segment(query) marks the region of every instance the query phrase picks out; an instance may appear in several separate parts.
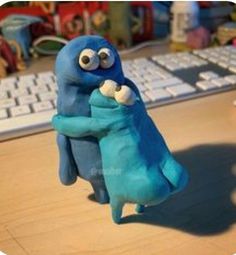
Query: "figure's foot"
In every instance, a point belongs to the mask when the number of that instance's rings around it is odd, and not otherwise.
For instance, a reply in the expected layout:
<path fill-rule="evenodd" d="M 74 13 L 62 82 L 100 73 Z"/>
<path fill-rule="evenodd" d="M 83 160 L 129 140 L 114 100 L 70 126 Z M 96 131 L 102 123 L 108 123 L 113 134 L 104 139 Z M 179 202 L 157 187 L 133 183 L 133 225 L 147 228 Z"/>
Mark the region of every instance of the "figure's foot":
<path fill-rule="evenodd" d="M 119 202 L 117 202 L 111 201 L 112 214 L 112 218 L 114 222 L 114 223 L 119 224 L 121 220 L 122 212 L 123 204 L 122 204 Z"/>
<path fill-rule="evenodd" d="M 101 185 L 101 183 L 91 183 L 92 187 L 93 188 L 96 201 L 100 203 L 100 204 L 104 204 L 109 203 L 109 196 L 107 191 L 105 187 L 106 186 Z"/>
<path fill-rule="evenodd" d="M 114 222 L 114 223 L 119 224 L 120 224 L 122 212 L 118 210 L 114 209 L 112 209 L 112 218 Z"/>
<path fill-rule="evenodd" d="M 136 207 L 136 209 L 135 209 L 137 213 L 143 213 L 145 208 L 145 205 L 137 204 Z"/>
<path fill-rule="evenodd" d="M 102 189 L 98 189 L 100 190 L 96 190 L 94 194 L 95 194 L 95 197 L 96 201 L 100 203 L 101 204 L 105 204 L 109 203 L 109 196 L 106 190 Z"/>

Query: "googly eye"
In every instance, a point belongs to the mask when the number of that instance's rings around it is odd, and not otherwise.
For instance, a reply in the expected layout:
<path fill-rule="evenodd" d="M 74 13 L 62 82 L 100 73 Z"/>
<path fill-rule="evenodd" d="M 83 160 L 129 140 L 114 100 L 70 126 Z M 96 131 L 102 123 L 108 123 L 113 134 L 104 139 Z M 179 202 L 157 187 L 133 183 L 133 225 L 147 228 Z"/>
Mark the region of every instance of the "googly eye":
<path fill-rule="evenodd" d="M 99 89 L 102 95 L 109 97 L 112 97 L 113 98 L 117 87 L 118 85 L 115 81 L 111 80 L 105 80 L 102 84 L 101 82 Z"/>
<path fill-rule="evenodd" d="M 100 49 L 98 53 L 100 61 L 100 66 L 105 69 L 109 68 L 114 64 L 115 60 L 114 54 L 113 53 L 110 49 L 106 48 L 101 48 L 103 49 Z"/>
<path fill-rule="evenodd" d="M 80 53 L 79 58 L 79 64 L 82 69 L 90 71 L 93 70 L 97 69 L 99 65 L 99 58 L 96 52 L 91 49 L 85 49 Z"/>
<path fill-rule="evenodd" d="M 121 104 L 126 105 L 133 105 L 135 103 L 136 99 L 136 95 L 128 86 L 124 85 L 117 87 L 115 93 L 115 97 L 114 95 L 116 101 Z"/>

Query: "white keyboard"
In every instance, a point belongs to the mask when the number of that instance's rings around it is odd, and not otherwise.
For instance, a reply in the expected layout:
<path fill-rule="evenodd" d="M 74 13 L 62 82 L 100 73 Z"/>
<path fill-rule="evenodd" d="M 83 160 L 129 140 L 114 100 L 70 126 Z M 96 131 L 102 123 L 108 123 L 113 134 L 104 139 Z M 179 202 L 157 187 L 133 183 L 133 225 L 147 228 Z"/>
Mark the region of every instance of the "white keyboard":
<path fill-rule="evenodd" d="M 57 87 L 54 73 L 50 71 L 48 72 L 40 73 L 2 79 L 0 82 L 0 140 L 4 140 L 10 138 L 17 137 L 28 134 L 32 134 L 38 132 L 51 129 L 50 122 L 51 118 L 56 112 L 56 107 Z"/>
<path fill-rule="evenodd" d="M 151 58 L 140 58 L 132 60 L 127 60 L 122 62 L 123 69 L 126 77 L 130 78 L 137 86 L 145 103 L 147 108 L 159 106 L 208 95 L 225 91 L 235 89 L 236 83 L 236 48 L 229 46 L 192 51 L 194 52 L 174 53 L 154 56 Z M 50 122 L 52 117 L 56 112 L 56 104 L 57 90 L 56 77 L 52 71 L 2 79 L 0 82 L 0 141 L 11 138 L 43 131 L 51 129 Z"/>

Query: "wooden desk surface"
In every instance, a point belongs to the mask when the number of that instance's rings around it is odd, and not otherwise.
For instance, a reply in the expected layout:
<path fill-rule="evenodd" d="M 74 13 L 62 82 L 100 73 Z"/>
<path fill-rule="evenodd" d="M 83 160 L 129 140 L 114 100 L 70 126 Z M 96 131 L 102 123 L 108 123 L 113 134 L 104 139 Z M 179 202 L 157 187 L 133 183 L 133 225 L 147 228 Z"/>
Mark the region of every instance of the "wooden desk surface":
<path fill-rule="evenodd" d="M 134 211 L 134 205 L 127 205 L 124 210 L 124 217 L 121 225 L 116 225 L 112 222 L 109 205 L 100 205 L 94 202 L 91 188 L 88 183 L 80 179 L 75 185 L 67 187 L 60 185 L 57 174 L 58 157 L 54 131 L 52 131 L 0 143 L 0 250 L 10 255 L 112 255 L 116 254 L 139 255 L 147 254 L 176 255 L 231 255 L 236 253 L 236 111 L 231 102 L 236 98 L 236 92 L 225 93 L 149 110 L 150 114 L 164 136 L 170 148 L 180 162 L 188 168 L 191 179 L 187 189 L 160 205 L 146 209 L 145 215 L 136 215 Z"/>

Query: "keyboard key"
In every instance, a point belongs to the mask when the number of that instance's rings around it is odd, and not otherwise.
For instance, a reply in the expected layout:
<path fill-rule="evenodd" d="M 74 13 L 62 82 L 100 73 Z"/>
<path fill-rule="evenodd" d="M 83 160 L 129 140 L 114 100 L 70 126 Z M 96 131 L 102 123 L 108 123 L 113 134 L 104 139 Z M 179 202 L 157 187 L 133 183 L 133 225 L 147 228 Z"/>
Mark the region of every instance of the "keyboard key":
<path fill-rule="evenodd" d="M 20 105 L 23 105 L 30 104 L 34 103 L 38 101 L 37 97 L 34 95 L 28 95 L 24 96 L 18 97 L 18 101 Z"/>
<path fill-rule="evenodd" d="M 140 92 L 143 92 L 147 90 L 147 88 L 141 83 L 135 83 L 135 84 Z"/>
<path fill-rule="evenodd" d="M 35 74 L 29 74 L 27 75 L 23 75 L 19 76 L 19 81 L 33 80 L 37 77 L 36 76 Z"/>
<path fill-rule="evenodd" d="M 229 66 L 229 70 L 234 73 L 236 73 L 236 66 Z"/>
<path fill-rule="evenodd" d="M 191 94 L 197 91 L 196 90 L 193 86 L 192 86 L 188 84 L 184 83 L 182 84 L 169 87 L 168 87 L 165 89 L 169 92 L 175 97 Z"/>
<path fill-rule="evenodd" d="M 57 99 L 56 99 L 52 100 L 52 102 L 55 109 L 57 106 Z"/>
<path fill-rule="evenodd" d="M 224 62 L 228 62 L 229 58 L 228 57 L 223 55 L 224 56 L 220 56 L 219 60 Z"/>
<path fill-rule="evenodd" d="M 217 63 L 218 62 L 218 58 L 214 57 L 210 57 L 208 60 L 213 63 Z"/>
<path fill-rule="evenodd" d="M 229 63 L 226 61 L 221 61 L 217 64 L 220 64 L 218 65 L 224 68 L 228 68 L 229 67 Z"/>
<path fill-rule="evenodd" d="M 198 54 L 201 58 L 206 59 L 208 58 L 208 55 L 205 53 L 203 52 Z"/>
<path fill-rule="evenodd" d="M 36 86 L 40 86 L 43 85 L 44 86 L 48 84 L 48 82 L 43 81 L 45 80 L 39 79 L 37 79 L 35 80 Z"/>
<path fill-rule="evenodd" d="M 150 98 L 143 93 L 141 92 L 140 94 L 142 98 L 142 99 L 145 104 L 150 102 L 152 100 Z"/>
<path fill-rule="evenodd" d="M 56 75 L 51 71 L 48 71 L 44 72 L 40 72 L 36 75 L 40 78 L 49 77 L 53 77 Z"/>
<path fill-rule="evenodd" d="M 54 82 L 52 82 L 47 85 L 49 87 L 50 91 L 57 91 L 58 89 L 57 84 Z"/>
<path fill-rule="evenodd" d="M 29 94 L 27 90 L 25 89 L 19 88 L 21 89 L 17 89 L 10 91 L 10 92 L 11 97 L 15 97 L 13 98 L 17 97 L 27 95 Z"/>
<path fill-rule="evenodd" d="M 0 119 L 4 119 L 8 118 L 8 115 L 6 110 L 4 109 L 0 109 Z"/>
<path fill-rule="evenodd" d="M 31 111 L 28 105 L 24 105 L 22 106 L 18 106 L 10 108 L 10 113 L 12 117 L 15 117 L 28 114 L 32 112 Z"/>
<path fill-rule="evenodd" d="M 145 94 L 146 95 L 153 101 L 160 101 L 165 100 L 171 98 L 171 95 L 167 90 L 163 89 L 157 89 L 150 91 L 146 91 Z"/>
<path fill-rule="evenodd" d="M 39 94 L 39 97 L 41 101 L 53 100 L 54 99 L 58 96 L 57 95 L 55 92 L 47 92 Z"/>
<path fill-rule="evenodd" d="M 156 73 L 155 74 L 151 74 L 147 75 L 144 77 L 146 81 L 150 82 L 155 81 L 153 82 L 158 81 L 162 79 L 164 78 Z"/>
<path fill-rule="evenodd" d="M 130 71 L 126 69 L 123 67 L 125 77 L 130 78 L 134 76 L 134 74 Z"/>
<path fill-rule="evenodd" d="M 229 65 L 236 66 L 236 61 L 233 59 L 229 61 Z"/>
<path fill-rule="evenodd" d="M 29 80 L 31 79 L 27 80 L 23 80 L 18 82 L 17 85 L 18 88 L 26 88 L 30 87 L 35 86 L 35 84 L 34 80 Z"/>
<path fill-rule="evenodd" d="M 7 99 L 8 97 L 7 92 L 5 91 L 0 91 L 0 100 L 3 99 Z"/>
<path fill-rule="evenodd" d="M 207 61 L 199 59 L 200 60 L 197 60 L 196 66 L 201 66 L 209 64 L 207 62 Z"/>
<path fill-rule="evenodd" d="M 9 83 L 11 82 L 7 83 L 3 83 L 3 85 L 1 82 L 0 86 L 0 90 L 3 91 L 8 91 L 16 89 L 15 88 L 15 83 Z"/>
<path fill-rule="evenodd" d="M 142 77 L 131 77 L 133 78 L 129 78 L 136 84 L 137 83 L 141 83 L 145 81 L 146 80 Z"/>
<path fill-rule="evenodd" d="M 163 66 L 164 66 L 168 65 L 166 64 L 169 63 L 169 60 L 167 59 L 157 59 L 156 62 Z"/>
<path fill-rule="evenodd" d="M 172 63 L 167 63 L 166 66 L 166 68 L 172 71 L 178 70 L 183 68 L 178 64 Z"/>
<path fill-rule="evenodd" d="M 206 91 L 211 90 L 217 88 L 217 85 L 213 83 L 210 81 L 198 81 L 196 84 L 196 86 L 202 90 Z"/>
<path fill-rule="evenodd" d="M 157 70 L 156 73 L 158 75 L 163 79 L 167 79 L 172 77 L 174 76 L 170 73 L 166 71 L 163 71 Z"/>
<path fill-rule="evenodd" d="M 132 61 L 135 63 L 150 63 L 148 62 L 150 61 L 145 58 L 137 58 Z"/>
<path fill-rule="evenodd" d="M 142 75 L 146 72 L 148 71 L 144 69 L 146 68 L 145 67 L 150 64 L 148 63 L 133 63 L 132 68 L 133 66 L 133 72 L 138 71 L 139 75 L 141 74 Z"/>
<path fill-rule="evenodd" d="M 8 99 L 6 99 L 0 100 L 0 109 L 12 107 L 16 105 L 16 103 L 14 99 L 10 98 Z"/>
<path fill-rule="evenodd" d="M 39 84 L 48 84 L 53 82 L 53 78 L 49 76 L 50 77 L 44 76 L 36 78 L 36 83 Z"/>
<path fill-rule="evenodd" d="M 29 89 L 32 95 L 33 94 L 38 94 L 42 93 L 47 92 L 49 91 L 47 86 L 45 85 L 38 85 L 36 86 L 30 87 Z"/>
<path fill-rule="evenodd" d="M 52 129 L 51 124 L 50 125 L 52 116 L 56 113 L 56 110 L 50 110 L 52 111 L 48 111 L 24 115 L 16 117 L 1 120 L 0 129 L 0 140 L 3 140 L 11 137 L 16 137 L 20 136 L 24 134 L 30 134 L 35 133 L 40 131 Z"/>
<path fill-rule="evenodd" d="M 224 78 L 232 84 L 236 84 L 236 75 L 228 75 L 224 77 Z"/>
<path fill-rule="evenodd" d="M 10 78 L 5 78 L 1 79 L 0 84 L 2 85 L 11 84 L 15 84 L 17 82 L 17 78 L 15 77 L 8 77 Z"/>
<path fill-rule="evenodd" d="M 201 72 L 199 75 L 199 77 L 205 80 L 210 80 L 218 77 L 220 76 L 216 73 L 211 71 L 206 71 L 208 72 Z"/>
<path fill-rule="evenodd" d="M 218 79 L 214 79 L 210 81 L 215 84 L 219 87 L 223 87 L 231 85 L 231 83 L 225 79 L 224 78 L 220 78 Z"/>
<path fill-rule="evenodd" d="M 149 88 L 149 89 L 153 89 L 166 87 L 171 86 L 178 84 L 181 84 L 182 82 L 179 78 L 173 77 L 174 78 L 164 79 L 166 80 L 161 80 L 153 82 L 146 83 L 145 86 Z"/>
<path fill-rule="evenodd" d="M 43 102 L 34 103 L 32 106 L 32 107 L 35 113 L 36 112 L 40 112 L 50 110 L 54 108 L 51 102 L 49 101 L 45 101 Z"/>

